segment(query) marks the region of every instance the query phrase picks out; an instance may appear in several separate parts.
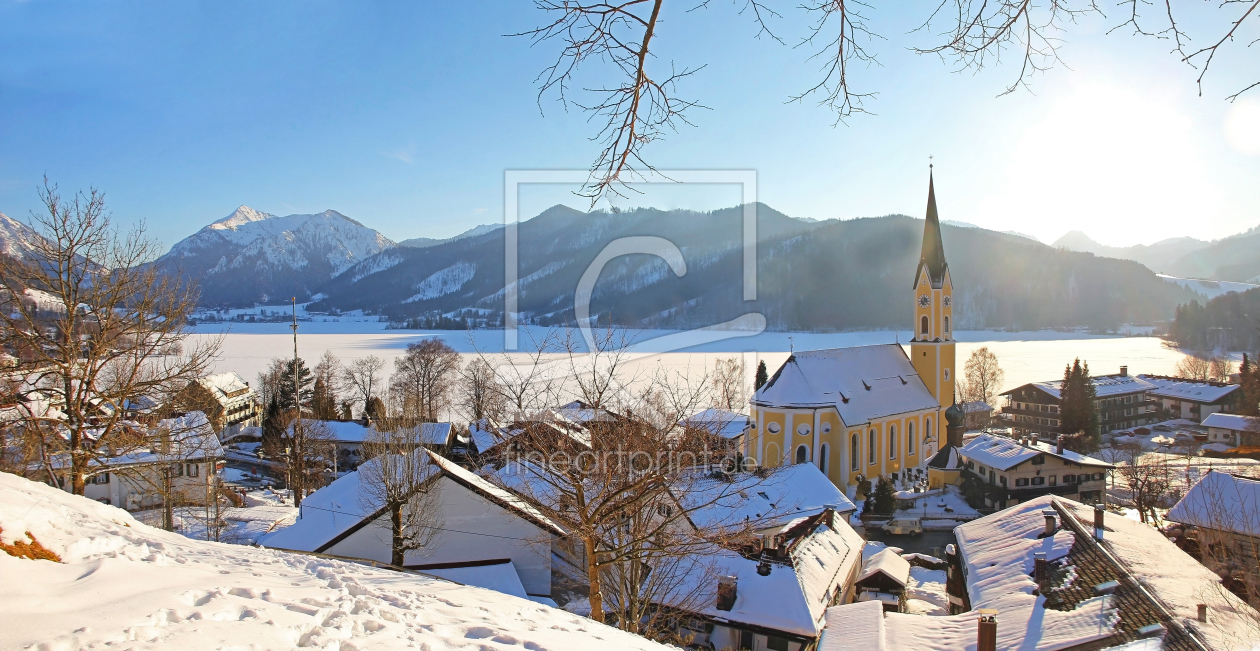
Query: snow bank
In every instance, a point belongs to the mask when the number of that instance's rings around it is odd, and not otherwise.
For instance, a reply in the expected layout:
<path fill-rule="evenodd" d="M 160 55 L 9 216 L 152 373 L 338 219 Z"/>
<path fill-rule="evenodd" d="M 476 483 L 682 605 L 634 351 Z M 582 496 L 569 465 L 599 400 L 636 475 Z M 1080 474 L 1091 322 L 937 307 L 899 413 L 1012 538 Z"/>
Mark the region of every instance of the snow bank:
<path fill-rule="evenodd" d="M 191 540 L 141 524 L 126 512 L 0 472 L 0 524 L 7 539 L 28 531 L 66 562 L 20 560 L 0 553 L 0 576 L 5 577 L 0 603 L 6 622 L 0 629 L 0 648 L 94 648 L 109 645 L 159 644 L 179 649 L 318 647 L 343 651 L 410 647 L 434 649 L 665 649 L 655 643 L 528 600 L 430 578 L 315 557 Z"/>

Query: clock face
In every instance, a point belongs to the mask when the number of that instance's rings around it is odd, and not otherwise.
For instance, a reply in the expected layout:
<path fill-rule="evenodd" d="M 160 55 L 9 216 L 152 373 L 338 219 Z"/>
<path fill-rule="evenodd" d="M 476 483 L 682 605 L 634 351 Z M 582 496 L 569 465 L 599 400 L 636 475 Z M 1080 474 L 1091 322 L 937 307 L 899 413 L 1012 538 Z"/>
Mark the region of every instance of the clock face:
<path fill-rule="evenodd" d="M 950 296 L 947 296 L 943 297 L 943 306 L 946 307 L 950 307 L 951 305 L 951 298 Z"/>
<path fill-rule="evenodd" d="M 929 307 L 931 304 L 931 297 L 925 294 L 919 296 L 918 303 L 920 307 Z"/>

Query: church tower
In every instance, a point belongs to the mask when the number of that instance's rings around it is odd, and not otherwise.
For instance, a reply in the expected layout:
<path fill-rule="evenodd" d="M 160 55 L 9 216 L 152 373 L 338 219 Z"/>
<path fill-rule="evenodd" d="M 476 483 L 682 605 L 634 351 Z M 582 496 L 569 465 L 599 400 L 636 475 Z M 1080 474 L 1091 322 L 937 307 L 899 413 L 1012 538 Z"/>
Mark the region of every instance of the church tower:
<path fill-rule="evenodd" d="M 914 314 L 914 335 L 911 341 L 911 361 L 928 390 L 935 396 L 942 408 L 954 404 L 955 360 L 955 342 L 953 338 L 952 307 L 952 283 L 944 253 L 931 173 L 930 170 L 928 200 L 921 254 L 913 286 Z"/>

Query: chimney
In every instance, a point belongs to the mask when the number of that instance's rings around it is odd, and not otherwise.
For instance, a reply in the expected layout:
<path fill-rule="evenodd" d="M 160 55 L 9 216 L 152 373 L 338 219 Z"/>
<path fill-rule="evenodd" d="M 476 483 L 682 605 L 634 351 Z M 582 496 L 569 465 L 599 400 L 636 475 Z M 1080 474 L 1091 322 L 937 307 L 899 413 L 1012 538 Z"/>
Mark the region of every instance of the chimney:
<path fill-rule="evenodd" d="M 979 615 L 977 641 L 976 651 L 996 651 L 997 615 L 999 611 L 992 609 L 979 609 Z"/>
<path fill-rule="evenodd" d="M 1048 537 L 1053 536 L 1057 528 L 1057 514 L 1054 509 L 1044 509 L 1042 513 L 1045 523 L 1045 528 L 1042 537 Z"/>
<path fill-rule="evenodd" d="M 1030 436 L 1030 437 L 1032 445 L 1035 446 L 1038 444 L 1039 440 L 1039 435 L 1035 433 Z"/>
<path fill-rule="evenodd" d="M 717 601 L 716 606 L 717 610 L 732 611 L 737 595 L 737 577 L 733 576 L 723 576 L 718 579 Z"/>
<path fill-rule="evenodd" d="M 1105 510 L 1102 504 L 1096 504 L 1094 508 L 1094 538 L 1098 540 L 1103 540 Z"/>
<path fill-rule="evenodd" d="M 1207 623 L 1208 619 L 1208 606 L 1205 604 L 1199 603 L 1201 604 L 1197 604 L 1197 620 L 1202 623 Z"/>
<path fill-rule="evenodd" d="M 1064 451 L 1064 437 L 1061 433 L 1057 438 L 1056 449 L 1056 453 L 1061 455 Z"/>
<path fill-rule="evenodd" d="M 1127 377 L 1128 375 L 1128 369 L 1127 365 L 1123 365 L 1121 366 L 1120 367 L 1120 371 L 1119 375 L 1122 377 Z"/>
<path fill-rule="evenodd" d="M 1041 591 L 1045 592 L 1048 576 L 1048 565 L 1045 552 L 1034 552 L 1034 579 Z"/>

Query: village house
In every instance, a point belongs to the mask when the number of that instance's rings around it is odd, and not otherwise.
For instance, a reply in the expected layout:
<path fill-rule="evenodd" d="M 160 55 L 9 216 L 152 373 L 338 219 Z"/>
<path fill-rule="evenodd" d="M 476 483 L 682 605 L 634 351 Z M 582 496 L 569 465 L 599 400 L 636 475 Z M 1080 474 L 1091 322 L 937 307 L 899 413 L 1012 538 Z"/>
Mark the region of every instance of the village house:
<path fill-rule="evenodd" d="M 1260 418 L 1224 413 L 1213 413 L 1206 417 L 1201 424 L 1207 428 L 1208 442 L 1222 444 L 1229 447 L 1252 446 L 1260 445 Z"/>
<path fill-rule="evenodd" d="M 1238 384 L 1217 381 L 1199 380 L 1155 375 L 1141 374 L 1137 377 L 1150 383 L 1155 387 L 1147 392 L 1155 401 L 1156 407 L 1166 412 L 1168 419 L 1185 419 L 1199 422 L 1215 413 L 1230 413 L 1236 411 L 1242 393 Z"/>
<path fill-rule="evenodd" d="M 1150 396 L 1156 385 L 1138 376 L 1129 375 L 1127 366 L 1121 366 L 1118 374 L 1094 376 L 1090 378 L 1095 391 L 1101 431 L 1108 432 L 1140 426 L 1156 422 L 1156 401 Z M 1010 417 L 1016 430 L 1021 433 L 1056 434 L 1074 434 L 1060 430 L 1060 416 L 1062 379 L 1022 385 L 1001 394 L 1009 400 L 1004 412 Z"/>
<path fill-rule="evenodd" d="M 885 611 L 877 601 L 843 605 L 827 610 L 827 625 L 817 651 L 951 651 L 1015 649 L 1030 651 L 1095 651 L 1105 649 L 1162 649 L 1204 651 L 1242 651 L 1252 649 L 1257 641 L 1256 621 L 1260 614 L 1222 587 L 1218 576 L 1186 554 L 1151 526 L 1053 495 L 1045 495 L 955 528 L 958 543 L 950 556 L 950 599 L 957 599 L 963 612 L 947 616 L 926 616 Z"/>
<path fill-rule="evenodd" d="M 959 449 L 963 477 L 978 481 L 984 489 L 986 506 L 1002 508 L 1048 494 L 1058 495 L 1088 503 L 1101 502 L 1108 474 L 1115 466 L 1097 459 L 1064 449 L 1061 441 L 1054 445 L 1042 441 L 1036 436 L 1023 437 L 1017 440 L 993 434 L 981 434 Z"/>
<path fill-rule="evenodd" d="M 1251 592 L 1252 603 L 1260 603 L 1260 534 L 1260 480 L 1217 471 L 1209 470 L 1167 513 L 1166 520 L 1184 525 L 1187 530 L 1183 534 L 1194 538 L 1200 551 L 1201 561 L 1219 574 L 1235 578 Z"/>
<path fill-rule="evenodd" d="M 405 568 L 441 575 L 458 573 L 464 581 L 487 588 L 520 585 L 528 597 L 550 604 L 554 563 L 569 556 L 563 541 L 567 531 L 516 495 L 472 473 L 428 449 L 418 451 L 434 469 L 425 490 L 438 490 L 438 512 L 434 519 L 442 529 L 425 547 L 406 552 Z M 326 554 L 389 563 L 392 558 L 390 516 L 362 482 L 365 475 L 361 466 L 358 472 L 348 474 L 303 499 L 297 523 L 261 538 L 259 544 L 264 547 Z"/>
<path fill-rule="evenodd" d="M 885 548 L 867 556 L 863 563 L 855 586 L 858 592 L 858 601 L 876 601 L 882 604 L 885 611 L 898 612 L 905 612 L 905 590 L 910 579 L 911 565 L 899 552 L 896 548 Z"/>
<path fill-rule="evenodd" d="M 372 421 L 366 417 L 359 420 L 348 421 L 303 419 L 303 425 L 311 439 L 332 444 L 336 450 L 336 465 L 338 471 L 353 470 L 368 457 L 363 446 L 380 435 Z M 443 454 L 449 450 L 455 439 L 453 425 L 447 421 L 440 423 L 419 423 L 421 445 Z M 291 436 L 293 426 L 289 425 L 289 431 Z"/>
<path fill-rule="evenodd" d="M 860 480 L 921 470 L 940 447 L 937 430 L 947 407 L 954 405 L 955 349 L 951 320 L 953 285 L 942 243 L 933 182 L 930 177 L 921 257 L 907 298 L 913 301 L 914 327 L 909 356 L 899 344 L 878 345 L 795 352 L 751 398 L 753 425 L 744 437 L 743 454 L 764 466 L 810 463 L 853 496 Z"/>
<path fill-rule="evenodd" d="M 246 427 L 258 426 L 260 416 L 257 393 L 236 372 L 229 372 L 204 377 L 191 382 L 177 399 L 177 403 L 184 407 L 204 412 L 215 431 L 219 433 L 221 440 L 229 440 Z"/>

